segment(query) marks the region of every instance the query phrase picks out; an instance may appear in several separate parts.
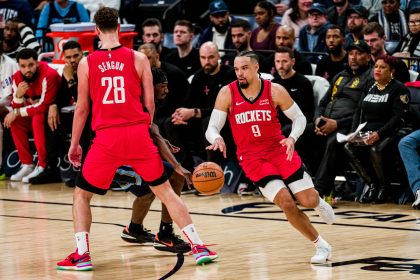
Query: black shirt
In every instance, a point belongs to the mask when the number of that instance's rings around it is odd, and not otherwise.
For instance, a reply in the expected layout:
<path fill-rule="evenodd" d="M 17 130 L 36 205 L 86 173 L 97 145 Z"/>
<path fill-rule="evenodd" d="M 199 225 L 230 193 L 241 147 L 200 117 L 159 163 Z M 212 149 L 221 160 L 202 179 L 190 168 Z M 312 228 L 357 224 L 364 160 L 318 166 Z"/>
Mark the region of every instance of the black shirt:
<path fill-rule="evenodd" d="M 330 56 L 324 56 L 318 64 L 316 70 L 315 75 L 318 76 L 322 77 L 326 79 L 331 83 L 331 82 L 335 75 L 344 70 L 345 66 L 347 63 L 348 59 L 347 54 L 342 60 L 338 61 L 332 61 Z"/>
<path fill-rule="evenodd" d="M 232 67 L 225 65 L 221 65 L 220 70 L 217 74 L 211 75 L 205 73 L 202 69 L 197 72 L 192 80 L 189 93 L 185 103 L 185 107 L 190 108 L 199 108 L 201 111 L 202 118 L 210 116 L 212 110 L 214 106 L 217 95 L 222 87 L 228 84 L 236 79 L 235 73 Z"/>
<path fill-rule="evenodd" d="M 77 101 L 77 94 L 78 94 L 77 90 L 78 86 L 77 81 L 78 81 L 77 77 L 77 73 L 76 72 L 73 76 L 73 80 L 74 79 L 76 83 L 75 83 L 70 87 L 69 88 L 67 80 L 64 78 L 64 74 L 62 77 L 59 90 L 57 93 L 55 103 L 59 109 L 63 108 L 64 107 L 72 105 L 71 99 L 72 100 Z"/>
<path fill-rule="evenodd" d="M 271 81 L 277 83 L 283 86 L 287 90 L 289 94 L 292 98 L 297 104 L 305 116 L 308 122 L 312 122 L 314 115 L 314 100 L 313 87 L 311 82 L 303 75 L 297 72 L 293 76 L 287 79 L 282 79 L 279 75 Z M 292 121 L 279 110 L 279 119 L 282 126 L 293 123 Z"/>
<path fill-rule="evenodd" d="M 408 103 L 408 89 L 401 83 L 393 79 L 386 87 L 385 89 L 381 91 L 374 85 L 369 88 L 368 91 L 363 94 L 359 105 L 354 115 L 352 129 L 354 131 L 360 123 L 368 122 L 363 129 L 363 131 L 377 131 L 381 139 L 382 138 L 392 136 L 396 131 L 400 127 L 404 109 Z"/>
<path fill-rule="evenodd" d="M 176 49 L 172 50 L 172 52 L 167 55 L 164 61 L 172 64 L 177 66 L 185 73 L 187 77 L 189 77 L 194 74 L 200 69 L 201 69 L 201 65 L 199 56 L 199 52 L 196 48 L 192 48 L 191 52 L 185 57 L 181 58 L 179 57 L 178 50 Z"/>
<path fill-rule="evenodd" d="M 311 65 L 301 53 L 295 50 L 294 49 L 295 64 L 293 68 L 295 71 L 301 74 L 306 75 L 312 75 L 312 69 Z M 264 59 L 260 64 L 260 72 L 267 73 L 269 73 L 273 75 L 276 73 L 275 65 L 274 61 L 275 53 L 274 53 Z"/>
<path fill-rule="evenodd" d="M 161 69 L 166 75 L 168 82 L 168 93 L 165 99 L 160 101 L 156 100 L 155 119 L 165 118 L 171 116 L 177 108 L 181 107 L 187 95 L 188 91 L 190 85 L 184 72 L 178 67 L 169 63 L 161 62 Z"/>

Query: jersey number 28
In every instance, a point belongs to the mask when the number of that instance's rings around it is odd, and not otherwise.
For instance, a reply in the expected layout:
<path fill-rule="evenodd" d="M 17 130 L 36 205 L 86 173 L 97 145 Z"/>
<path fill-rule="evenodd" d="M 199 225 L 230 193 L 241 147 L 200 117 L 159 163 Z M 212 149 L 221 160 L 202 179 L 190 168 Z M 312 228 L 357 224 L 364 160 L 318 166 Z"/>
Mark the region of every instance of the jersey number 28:
<path fill-rule="evenodd" d="M 104 104 L 125 103 L 126 99 L 125 96 L 124 81 L 124 77 L 120 76 L 116 76 L 114 77 L 102 77 L 101 82 L 101 86 L 103 86 L 107 87 L 106 90 L 102 103 Z M 113 91 L 113 94 L 111 94 L 111 91 Z"/>

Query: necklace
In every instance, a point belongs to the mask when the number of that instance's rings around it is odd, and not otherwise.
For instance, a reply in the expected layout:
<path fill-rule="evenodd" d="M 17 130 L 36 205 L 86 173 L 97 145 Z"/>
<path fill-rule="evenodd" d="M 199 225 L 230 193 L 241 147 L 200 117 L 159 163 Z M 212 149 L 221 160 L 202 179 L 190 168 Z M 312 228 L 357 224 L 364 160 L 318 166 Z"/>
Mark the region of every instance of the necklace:
<path fill-rule="evenodd" d="M 383 91 L 393 79 L 392 77 L 388 82 L 384 85 L 379 84 L 376 80 L 375 85 L 379 91 Z"/>
<path fill-rule="evenodd" d="M 259 90 L 257 94 L 258 95 L 246 97 L 248 100 L 252 102 L 259 94 L 259 93 L 261 90 L 261 79 L 259 79 Z"/>

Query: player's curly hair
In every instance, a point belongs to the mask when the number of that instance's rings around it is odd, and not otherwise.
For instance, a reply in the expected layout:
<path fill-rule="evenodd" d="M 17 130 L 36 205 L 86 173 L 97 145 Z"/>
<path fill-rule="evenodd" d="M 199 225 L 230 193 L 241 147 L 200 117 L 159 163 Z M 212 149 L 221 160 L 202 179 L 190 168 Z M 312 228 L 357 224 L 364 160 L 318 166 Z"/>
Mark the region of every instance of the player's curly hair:
<path fill-rule="evenodd" d="M 107 32 L 114 31 L 117 29 L 118 25 L 118 21 L 119 15 L 117 10 L 112 8 L 106 7 L 101 7 L 96 13 L 94 17 L 94 20 L 97 26 L 101 31 L 106 33 Z"/>

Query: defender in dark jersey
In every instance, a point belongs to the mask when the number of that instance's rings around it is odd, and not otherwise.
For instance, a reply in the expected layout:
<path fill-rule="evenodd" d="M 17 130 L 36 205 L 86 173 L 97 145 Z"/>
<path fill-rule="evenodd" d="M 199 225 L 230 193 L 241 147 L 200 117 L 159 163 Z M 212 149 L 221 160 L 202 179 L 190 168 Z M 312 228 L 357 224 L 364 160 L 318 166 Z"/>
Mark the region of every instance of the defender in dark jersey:
<path fill-rule="evenodd" d="M 303 132 L 306 124 L 306 119 L 297 105 L 282 86 L 259 78 L 258 71 L 259 67 L 257 56 L 252 52 L 242 52 L 237 55 L 234 62 L 234 67 L 238 80 L 222 88 L 219 92 L 206 134 L 207 140 L 212 144 L 206 149 L 219 150 L 226 156 L 226 146 L 220 134 L 221 129 L 228 118 L 237 148 L 237 157 L 246 175 L 259 186 L 263 195 L 281 208 L 284 212 L 290 223 L 316 246 L 316 254 L 311 258 L 311 263 L 324 263 L 331 258 L 331 246 L 320 236 L 307 217 L 297 206 L 289 192 L 288 187 L 302 206 L 314 209 L 328 225 L 334 222 L 334 213 L 330 205 L 320 198 L 309 175 L 303 170 L 301 161 L 294 149 L 295 142 Z M 276 107 L 282 110 L 286 116 L 293 121 L 292 130 L 288 138 L 282 135 L 281 126 L 277 118 Z"/>
<path fill-rule="evenodd" d="M 68 154 L 70 162 L 77 167 L 81 166 L 82 149 L 79 143 L 80 137 L 92 104 L 92 129 L 96 132 L 96 136 L 83 164 L 82 169 L 76 181 L 73 204 L 73 220 L 77 246 L 77 250 L 62 261 L 57 263 L 57 269 L 76 270 L 92 270 L 92 265 L 89 250 L 88 236 L 92 220 L 90 201 L 94 193 L 103 195 L 107 192 L 117 168 L 123 165 L 130 165 L 143 179 L 151 188 L 153 192 L 167 207 L 171 216 L 185 234 L 191 245 L 191 249 L 197 264 L 210 262 L 217 258 L 217 254 L 207 249 L 201 240 L 192 222 L 187 208 L 183 202 L 172 189 L 165 175 L 161 158 L 156 147 L 150 137 L 149 129 L 154 111 L 154 95 L 150 67 L 147 57 L 143 54 L 121 46 L 118 37 L 118 11 L 111 8 L 103 7 L 95 14 L 96 32 L 102 44 L 102 48 L 81 61 L 78 68 L 78 101 L 75 110 L 71 143 Z M 146 108 L 147 112 L 143 109 L 143 103 Z"/>

